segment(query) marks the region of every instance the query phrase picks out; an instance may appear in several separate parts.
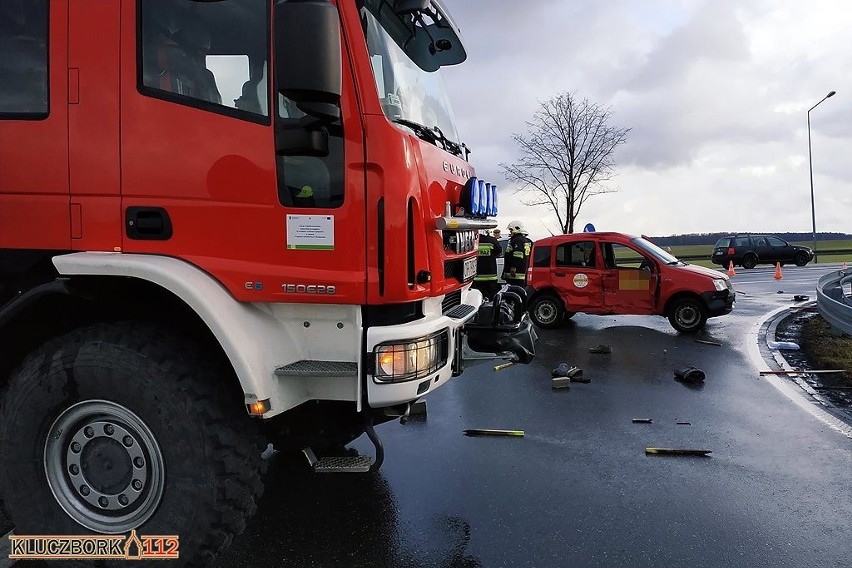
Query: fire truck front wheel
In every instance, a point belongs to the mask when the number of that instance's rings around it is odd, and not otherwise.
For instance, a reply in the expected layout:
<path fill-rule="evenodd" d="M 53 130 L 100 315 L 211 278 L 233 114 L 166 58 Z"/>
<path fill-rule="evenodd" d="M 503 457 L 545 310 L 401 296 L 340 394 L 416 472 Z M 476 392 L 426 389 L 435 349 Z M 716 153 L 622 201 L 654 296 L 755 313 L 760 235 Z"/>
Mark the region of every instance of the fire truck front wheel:
<path fill-rule="evenodd" d="M 31 353 L 11 376 L 0 407 L 0 493 L 18 535 L 126 534 L 135 529 L 138 535 L 177 535 L 180 557 L 168 565 L 193 566 L 208 564 L 244 528 L 262 490 L 262 438 L 256 425 L 245 413 L 241 395 L 225 386 L 227 367 L 186 338 L 149 325 L 115 323 L 79 329 L 47 343 Z"/>

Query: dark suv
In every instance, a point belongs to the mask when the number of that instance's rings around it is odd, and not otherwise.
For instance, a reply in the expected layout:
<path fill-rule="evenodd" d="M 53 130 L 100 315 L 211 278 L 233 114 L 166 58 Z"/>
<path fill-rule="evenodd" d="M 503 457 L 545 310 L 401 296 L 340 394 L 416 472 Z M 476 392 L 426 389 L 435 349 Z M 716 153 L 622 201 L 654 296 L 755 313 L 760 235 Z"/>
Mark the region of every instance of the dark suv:
<path fill-rule="evenodd" d="M 727 267 L 731 261 L 735 264 L 747 269 L 754 268 L 757 264 L 794 263 L 798 266 L 804 266 L 814 259 L 814 252 L 808 247 L 790 244 L 779 237 L 769 235 L 737 234 L 721 238 L 715 245 L 711 259 L 712 263 Z"/>

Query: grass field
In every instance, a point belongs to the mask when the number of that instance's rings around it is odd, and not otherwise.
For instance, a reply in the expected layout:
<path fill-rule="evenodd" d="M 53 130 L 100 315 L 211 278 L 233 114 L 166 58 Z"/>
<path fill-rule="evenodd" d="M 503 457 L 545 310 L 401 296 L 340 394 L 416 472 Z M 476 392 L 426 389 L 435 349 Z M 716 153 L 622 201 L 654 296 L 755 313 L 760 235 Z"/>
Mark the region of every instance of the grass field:
<path fill-rule="evenodd" d="M 817 248 L 819 263 L 836 263 L 845 262 L 852 263 L 852 253 L 833 254 L 829 251 L 836 250 L 852 250 L 852 240 L 833 240 L 829 241 L 817 241 Z M 693 245 L 689 246 L 675 246 L 671 247 L 673 254 L 678 257 L 703 256 L 703 259 L 686 261 L 690 263 L 712 268 L 719 268 L 719 266 L 712 263 L 710 259 L 713 249 L 713 245 Z M 796 242 L 796 244 L 812 247 L 813 242 Z"/>

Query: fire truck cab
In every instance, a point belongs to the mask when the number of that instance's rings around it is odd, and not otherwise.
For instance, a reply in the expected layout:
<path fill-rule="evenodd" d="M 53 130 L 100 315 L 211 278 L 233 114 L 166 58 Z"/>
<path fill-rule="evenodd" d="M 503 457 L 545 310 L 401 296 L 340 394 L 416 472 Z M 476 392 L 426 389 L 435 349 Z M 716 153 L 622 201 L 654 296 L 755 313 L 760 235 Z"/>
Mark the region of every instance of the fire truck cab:
<path fill-rule="evenodd" d="M 123 533 L 134 531 L 181 535 L 181 562 L 194 565 L 213 558 L 253 513 L 262 485 L 261 451 L 268 442 L 321 459 L 365 432 L 375 444 L 375 458 L 343 460 L 341 470 L 362 471 L 380 466 L 383 450 L 372 426 L 406 413 L 409 405 L 464 371 L 463 346 L 531 361 L 535 344 L 522 289 L 506 289 L 490 303 L 470 287 L 475 273 L 478 231 L 496 226 L 497 189 L 476 176 L 454 122 L 438 69 L 466 60 L 459 30 L 440 0 L 1 0 L 0 10 L 0 219 L 0 502 L 22 534 Z M 341 461 L 316 463 L 332 471 Z"/>

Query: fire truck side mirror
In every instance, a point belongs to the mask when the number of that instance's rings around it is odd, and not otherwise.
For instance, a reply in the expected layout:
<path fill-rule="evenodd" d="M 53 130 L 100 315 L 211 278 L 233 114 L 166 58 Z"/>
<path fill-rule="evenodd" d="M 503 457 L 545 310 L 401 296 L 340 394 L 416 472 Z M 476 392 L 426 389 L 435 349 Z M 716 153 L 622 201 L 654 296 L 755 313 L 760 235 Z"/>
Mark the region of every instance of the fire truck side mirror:
<path fill-rule="evenodd" d="M 342 66 L 340 21 L 337 8 L 326 0 L 279 0 L 275 6 L 275 67 L 277 86 L 279 92 L 296 103 L 301 110 L 307 114 L 323 120 L 333 121 L 340 117 L 339 105 L 342 89 Z"/>

